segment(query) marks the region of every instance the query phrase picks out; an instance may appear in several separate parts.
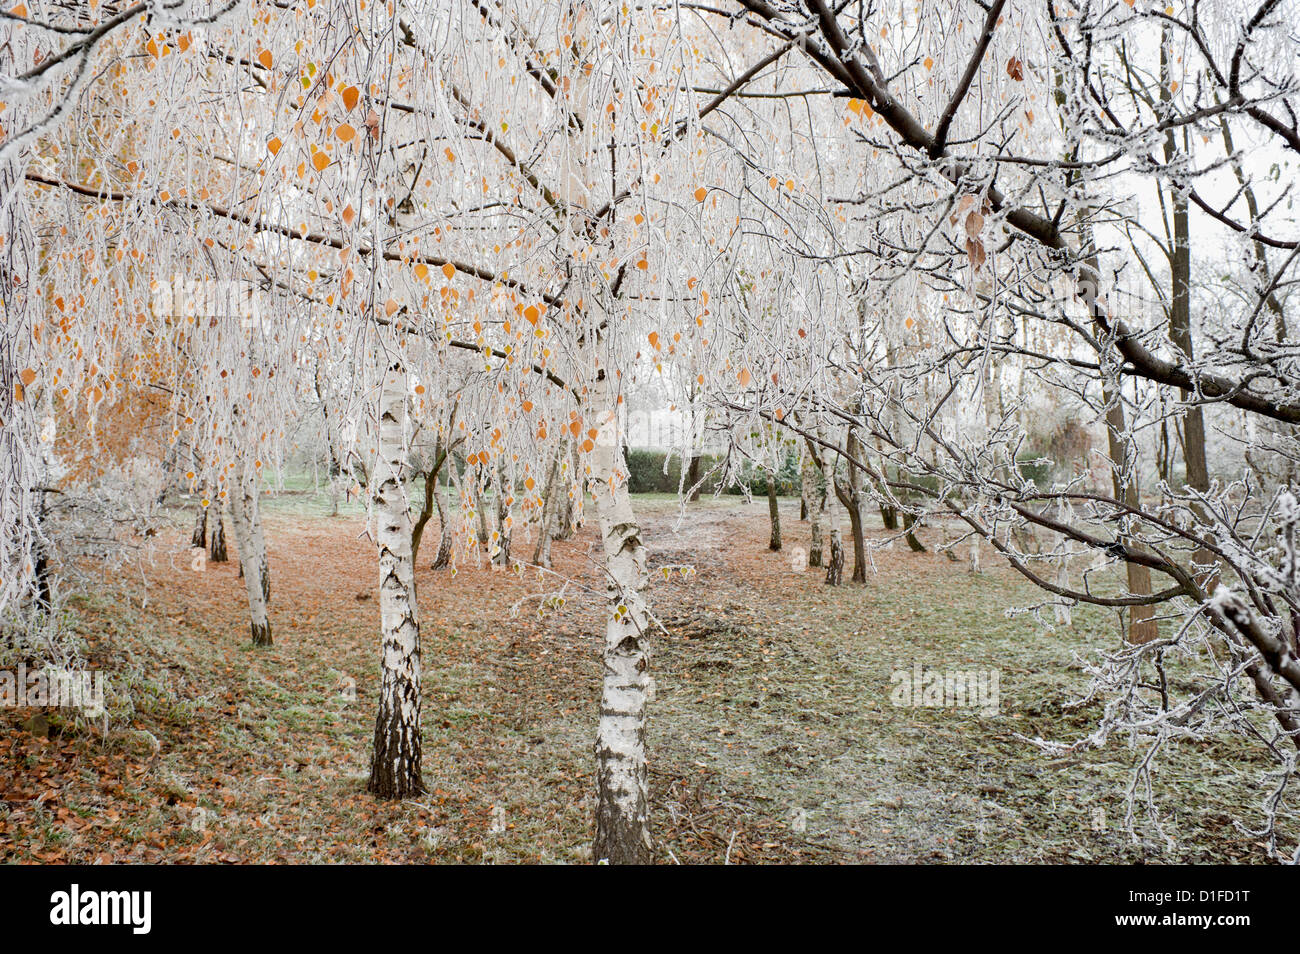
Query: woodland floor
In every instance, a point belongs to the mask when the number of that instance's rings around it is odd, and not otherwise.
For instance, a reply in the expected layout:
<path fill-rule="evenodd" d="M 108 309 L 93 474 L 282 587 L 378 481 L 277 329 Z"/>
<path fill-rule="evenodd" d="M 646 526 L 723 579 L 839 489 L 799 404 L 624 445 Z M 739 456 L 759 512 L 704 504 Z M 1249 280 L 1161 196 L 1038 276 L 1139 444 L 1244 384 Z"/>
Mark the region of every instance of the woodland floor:
<path fill-rule="evenodd" d="M 595 591 L 599 545 L 590 527 L 555 547 L 556 571 L 573 579 L 564 607 L 540 617 L 532 600 L 513 618 L 510 605 L 543 587 L 536 575 L 462 566 L 456 574 L 429 570 L 437 532 L 423 549 L 417 576 L 423 624 L 425 797 L 398 804 L 378 803 L 364 792 L 378 677 L 376 568 L 361 515 L 327 516 L 323 497 L 291 493 L 268 499 L 265 510 L 273 577 L 274 649 L 251 648 L 235 562 L 191 570 L 187 548 L 191 514 L 179 509 L 150 552 L 68 608 L 91 666 L 108 672 L 109 719 L 93 726 L 54 720 L 47 734 L 25 730 L 33 710 L 0 710 L 0 860 L 92 862 L 582 862 L 590 858 L 601 598 Z M 650 598 L 668 633 L 657 638 L 649 742 L 656 849 L 664 862 L 1260 862 L 1265 854 L 1230 819 L 1258 819 L 1260 756 L 1235 739 L 1174 747 L 1162 756 L 1156 782 L 1166 840 L 1142 813 L 1126 831 L 1124 791 L 1139 753 L 1120 744 L 1080 757 L 1053 761 L 1017 736 L 1072 740 L 1089 732 L 1099 708 L 1061 709 L 1084 684 L 1071 655 L 1092 653 L 1117 639 L 1114 616 L 1077 612 L 1074 627 L 1053 632 L 1029 616 L 1008 617 L 1006 608 L 1034 600 L 1033 590 L 986 554 L 980 575 L 938 553 L 913 554 L 902 543 L 878 552 L 867 584 L 826 588 L 821 571 L 791 572 L 789 548 L 808 544 L 795 499 L 782 502 L 787 551 L 768 552 L 766 503 L 730 497 L 692 505 L 679 531 L 675 500 L 640 498 L 652 571 Z M 889 674 L 916 661 L 943 669 L 1001 669 L 1001 712 L 894 707 Z M 694 564 L 695 575 L 661 574 L 664 564 Z"/>

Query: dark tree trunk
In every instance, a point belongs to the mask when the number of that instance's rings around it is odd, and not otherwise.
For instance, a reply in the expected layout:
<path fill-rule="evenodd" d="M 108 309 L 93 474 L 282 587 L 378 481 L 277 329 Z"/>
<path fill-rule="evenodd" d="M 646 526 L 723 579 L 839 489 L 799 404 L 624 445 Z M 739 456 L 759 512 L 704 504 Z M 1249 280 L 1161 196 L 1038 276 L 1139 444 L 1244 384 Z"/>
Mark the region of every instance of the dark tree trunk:
<path fill-rule="evenodd" d="M 223 511 L 219 505 L 215 505 L 214 518 L 211 530 L 208 536 L 208 562 L 228 562 L 228 557 L 223 518 Z"/>
<path fill-rule="evenodd" d="M 207 512 L 208 508 L 200 505 L 191 539 L 191 548 L 206 548 L 207 542 Z"/>
<path fill-rule="evenodd" d="M 697 454 L 691 457 L 687 475 L 688 500 L 694 502 L 699 500 L 702 489 L 699 485 L 701 480 L 702 456 Z"/>
<path fill-rule="evenodd" d="M 1194 345 L 1191 323 L 1191 267 L 1189 201 L 1187 195 L 1171 183 L 1173 239 L 1168 255 L 1171 277 L 1170 318 L 1170 339 L 1186 357 L 1189 367 L 1194 361 Z M 1186 484 L 1198 491 L 1207 492 L 1209 488 L 1205 425 L 1202 406 L 1198 403 L 1187 406 L 1182 429 Z M 1207 547 L 1200 547 L 1194 554 L 1193 561 L 1204 569 L 1198 575 L 1198 583 L 1211 593 L 1217 586 L 1217 558 Z M 1170 71 L 1169 31 L 1166 26 L 1161 45 L 1161 100 L 1166 101 L 1171 98 L 1168 79 Z M 1166 132 L 1164 147 L 1166 163 L 1173 164 L 1177 158 L 1176 130 L 1172 128 Z M 1194 397 L 1189 391 L 1181 391 L 1181 397 L 1185 403 Z M 1190 146 L 1184 131 L 1184 151 Z"/>
<path fill-rule="evenodd" d="M 910 548 L 914 552 L 927 552 L 927 548 L 922 544 L 916 536 L 913 529 L 916 522 L 915 516 L 905 510 L 902 515 L 903 525 L 907 532 L 905 538 Z"/>
<path fill-rule="evenodd" d="M 837 478 L 835 482 L 836 495 L 848 513 L 854 550 L 854 565 L 851 580 L 855 582 L 866 583 L 865 539 L 861 515 L 860 498 L 856 490 L 845 488 Z"/>
<path fill-rule="evenodd" d="M 866 583 L 866 575 L 865 540 L 860 508 L 857 500 L 853 500 L 853 506 L 849 508 L 850 525 L 853 542 L 854 556 L 854 563 L 851 581 L 857 583 Z"/>
<path fill-rule="evenodd" d="M 37 609 L 46 614 L 52 613 L 53 605 L 52 569 L 47 546 L 43 541 L 37 540 L 34 548 L 35 552 L 34 574 L 36 586 Z"/>
<path fill-rule="evenodd" d="M 898 512 L 896 507 L 881 504 L 879 508 L 885 529 L 895 531 L 899 528 L 898 516 Z"/>
<path fill-rule="evenodd" d="M 437 570 L 444 569 L 449 566 L 453 544 L 453 538 L 450 524 L 441 492 L 435 492 L 434 499 L 440 522 L 440 537 L 439 548 L 432 565 L 432 569 Z"/>
<path fill-rule="evenodd" d="M 780 551 L 782 547 L 779 506 L 776 489 L 775 474 L 770 474 L 767 481 L 767 492 L 771 530 L 770 536 L 769 549 L 773 551 Z"/>

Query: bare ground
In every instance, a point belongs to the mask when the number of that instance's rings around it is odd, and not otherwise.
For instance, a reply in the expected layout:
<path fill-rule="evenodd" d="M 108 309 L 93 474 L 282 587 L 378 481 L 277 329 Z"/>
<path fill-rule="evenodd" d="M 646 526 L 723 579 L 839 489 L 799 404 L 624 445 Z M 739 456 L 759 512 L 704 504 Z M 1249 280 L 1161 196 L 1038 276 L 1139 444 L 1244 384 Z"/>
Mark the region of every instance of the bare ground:
<path fill-rule="evenodd" d="M 425 666 L 425 798 L 394 805 L 374 801 L 364 791 L 378 679 L 376 570 L 361 516 L 327 517 L 317 497 L 289 495 L 268 502 L 267 530 L 272 562 L 274 649 L 251 648 L 235 563 L 192 571 L 186 549 L 191 515 L 179 511 L 148 559 L 113 578 L 69 613 L 93 665 L 109 672 L 110 716 L 94 726 L 60 720 L 28 732 L 32 710 L 0 710 L 0 859 L 31 861 L 369 862 L 378 861 L 573 862 L 589 860 L 593 801 L 592 741 L 599 688 L 599 544 L 590 528 L 555 546 L 557 578 L 463 565 L 454 575 L 428 569 L 434 544 L 427 544 L 418 574 Z M 782 502 L 787 551 L 768 552 L 766 503 L 727 498 L 691 505 L 683 521 L 675 500 L 640 500 L 652 570 L 650 600 L 665 630 L 658 638 L 649 736 L 657 856 L 668 862 L 1263 862 L 1264 852 L 1230 822 L 1257 818 L 1259 755 L 1235 739 L 1179 747 L 1162 757 L 1155 791 L 1165 809 L 1161 829 L 1143 815 L 1126 831 L 1124 792 L 1138 753 L 1121 746 L 1067 761 L 1047 759 L 1017 736 L 1073 739 L 1089 731 L 1098 709 L 1061 710 L 1083 685 L 1070 654 L 1092 652 L 1117 639 L 1113 616 L 1078 612 L 1073 629 L 1054 631 L 1005 609 L 1035 599 L 1014 573 L 998 566 L 976 576 L 942 554 L 880 549 L 866 584 L 827 588 L 819 571 L 792 572 L 789 549 L 808 542 L 795 500 Z M 890 674 L 918 663 L 943 669 L 1001 671 L 999 711 L 901 708 L 890 703 Z M 564 606 L 539 612 L 534 594 L 553 590 L 569 579 Z"/>

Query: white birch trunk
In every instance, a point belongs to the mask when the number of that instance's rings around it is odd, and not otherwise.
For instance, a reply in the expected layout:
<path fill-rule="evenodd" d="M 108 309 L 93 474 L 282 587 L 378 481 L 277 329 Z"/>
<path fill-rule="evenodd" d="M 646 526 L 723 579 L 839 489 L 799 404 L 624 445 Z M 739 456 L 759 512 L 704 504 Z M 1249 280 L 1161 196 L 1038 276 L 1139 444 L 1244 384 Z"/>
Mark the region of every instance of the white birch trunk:
<path fill-rule="evenodd" d="M 254 646 L 272 646 L 272 630 L 268 615 L 269 586 L 269 568 L 260 521 L 257 480 L 254 475 L 241 477 L 231 496 L 231 515 L 241 562 L 249 606 L 250 632 Z"/>
<path fill-rule="evenodd" d="M 649 672 L 649 619 L 642 593 L 648 579 L 645 551 L 627 485 L 627 473 L 620 431 L 616 388 L 607 373 L 601 372 L 593 405 L 599 409 L 598 434 L 592 456 L 592 491 L 604 547 L 609 606 L 604 645 L 602 699 L 596 746 L 598 786 L 598 802 L 594 861 L 639 864 L 651 861 L 648 819 L 648 776 L 645 748 L 646 705 L 653 688 Z"/>
<path fill-rule="evenodd" d="M 381 678 L 379 707 L 376 719 L 369 791 L 382 798 L 403 798 L 423 793 L 421 750 L 421 669 L 418 614 L 411 543 L 412 518 L 403 476 L 407 458 L 407 373 L 398 366 L 386 372 L 380 397 L 378 439 L 379 452 L 374 475 L 374 502 L 379 564 L 381 627 Z"/>

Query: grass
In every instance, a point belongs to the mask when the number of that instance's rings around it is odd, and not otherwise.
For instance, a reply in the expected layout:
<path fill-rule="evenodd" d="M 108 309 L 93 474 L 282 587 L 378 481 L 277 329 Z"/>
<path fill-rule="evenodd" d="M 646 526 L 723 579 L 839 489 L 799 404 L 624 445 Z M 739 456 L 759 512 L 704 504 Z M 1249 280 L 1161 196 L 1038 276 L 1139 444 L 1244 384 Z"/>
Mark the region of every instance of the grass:
<path fill-rule="evenodd" d="M 591 748 L 599 690 L 598 542 L 590 527 L 555 547 L 556 571 L 582 583 L 559 610 L 510 616 L 508 606 L 543 585 L 534 576 L 463 564 L 455 575 L 418 568 L 424 659 L 425 797 L 398 804 L 377 803 L 364 792 L 378 680 L 376 574 L 359 509 L 330 518 L 325 497 L 300 490 L 266 498 L 265 512 L 275 586 L 272 649 L 251 648 L 233 562 L 196 573 L 166 553 L 71 607 L 87 658 L 110 674 L 108 726 L 73 725 L 56 738 L 36 738 L 18 728 L 30 713 L 11 709 L 0 787 L 0 856 L 7 860 L 297 862 L 580 862 L 589 860 L 594 786 Z M 1234 738 L 1170 748 L 1154 778 L 1168 840 L 1144 817 L 1126 832 L 1123 795 L 1138 753 L 1120 746 L 1069 759 L 1048 759 L 1018 737 L 1072 739 L 1091 731 L 1098 709 L 1063 709 L 1084 684 L 1071 659 L 1115 642 L 1115 620 L 1102 612 L 1077 611 L 1073 628 L 1053 631 L 1005 609 L 1037 599 L 1020 577 L 998 567 L 974 577 L 939 554 L 880 549 L 866 585 L 826 588 L 818 571 L 792 573 L 788 554 L 767 551 L 766 502 L 727 497 L 692 505 L 680 527 L 675 496 L 638 498 L 652 567 L 691 562 L 693 576 L 651 574 L 650 603 L 667 630 L 656 639 L 649 745 L 656 851 L 666 862 L 1260 862 L 1264 854 L 1228 820 L 1256 821 L 1261 753 Z M 943 669 L 1001 671 L 999 713 L 892 706 L 890 674 L 916 662 Z M 807 541 L 794 499 L 781 502 L 787 548 Z M 158 546 L 185 550 L 189 514 L 179 511 Z"/>

